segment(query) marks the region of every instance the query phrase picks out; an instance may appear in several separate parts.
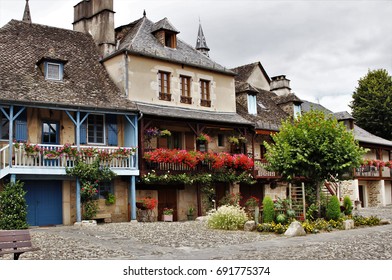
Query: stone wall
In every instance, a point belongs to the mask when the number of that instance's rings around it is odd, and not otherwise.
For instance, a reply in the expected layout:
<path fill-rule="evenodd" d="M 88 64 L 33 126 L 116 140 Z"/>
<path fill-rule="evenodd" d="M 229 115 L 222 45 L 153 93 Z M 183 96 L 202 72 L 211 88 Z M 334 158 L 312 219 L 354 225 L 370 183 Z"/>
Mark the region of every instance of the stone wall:
<path fill-rule="evenodd" d="M 287 187 L 287 183 L 282 182 L 278 182 L 276 187 L 274 188 L 270 188 L 272 187 L 268 184 L 265 184 L 264 187 L 264 196 L 268 196 L 272 198 L 273 199 L 281 198 L 283 199 L 287 197 L 286 193 Z"/>
<path fill-rule="evenodd" d="M 355 196 L 355 192 L 353 182 L 352 180 L 348 180 L 344 181 L 341 181 L 340 184 L 340 197 L 344 198 L 345 196 L 349 196 L 350 198 L 353 202 L 357 199 Z"/>
<path fill-rule="evenodd" d="M 380 206 L 382 202 L 381 201 L 380 185 L 379 181 L 369 181 L 367 182 L 368 196 L 368 207 L 375 207 Z"/>

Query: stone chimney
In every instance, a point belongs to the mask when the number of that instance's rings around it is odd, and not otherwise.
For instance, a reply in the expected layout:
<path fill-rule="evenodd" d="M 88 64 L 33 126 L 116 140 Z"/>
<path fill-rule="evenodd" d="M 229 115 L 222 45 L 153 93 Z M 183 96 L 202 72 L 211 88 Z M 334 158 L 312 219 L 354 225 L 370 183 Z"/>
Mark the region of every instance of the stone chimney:
<path fill-rule="evenodd" d="M 74 15 L 73 30 L 91 34 L 97 46 L 102 57 L 106 57 L 115 51 L 115 38 L 114 21 L 113 0 L 83 0 L 74 6 Z"/>
<path fill-rule="evenodd" d="M 290 82 L 290 80 L 285 77 L 287 76 L 283 75 L 279 75 L 271 78 L 270 86 L 270 90 L 279 96 L 283 96 L 287 95 L 291 93 Z"/>

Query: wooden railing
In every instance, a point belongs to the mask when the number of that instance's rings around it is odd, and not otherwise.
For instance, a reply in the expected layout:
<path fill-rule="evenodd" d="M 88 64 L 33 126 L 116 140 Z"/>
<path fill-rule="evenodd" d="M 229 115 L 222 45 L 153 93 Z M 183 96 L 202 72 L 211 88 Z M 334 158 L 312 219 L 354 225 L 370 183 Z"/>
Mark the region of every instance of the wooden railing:
<path fill-rule="evenodd" d="M 354 170 L 354 177 L 359 177 L 378 178 L 391 178 L 392 176 L 392 169 L 389 167 L 385 166 L 381 166 L 377 167 L 377 166 L 364 165 Z"/>
<path fill-rule="evenodd" d="M 63 145 L 52 145 L 38 144 L 40 151 L 31 153 L 27 153 L 24 144 L 17 144 L 19 145 L 14 147 L 14 152 L 12 166 L 16 168 L 20 167 L 41 168 L 56 168 L 73 167 L 75 164 L 77 159 L 87 163 L 92 163 L 98 159 L 101 166 L 106 166 L 110 168 L 131 169 L 137 169 L 136 155 L 136 151 L 126 156 L 119 156 L 118 153 L 119 147 L 85 146 L 80 146 L 80 152 L 77 157 L 65 153 L 61 153 Z M 9 152 L 8 145 L 0 150 L 1 164 L 0 168 L 4 168 L 9 165 L 6 164 Z M 89 149 L 95 152 L 88 155 L 82 151 Z M 107 155 L 107 157 L 99 157 L 100 152 Z M 55 156 L 49 155 L 51 150 Z M 72 146 L 70 147 L 76 150 L 76 146 Z M 130 148 L 121 148 L 125 150 Z"/>
<path fill-rule="evenodd" d="M 256 178 L 261 177 L 267 178 L 268 177 L 280 177 L 278 176 L 280 175 L 273 171 L 269 171 L 265 168 L 270 165 L 269 164 L 266 160 L 262 159 L 255 159 L 254 161 L 255 165 L 254 163 L 255 174 Z"/>
<path fill-rule="evenodd" d="M 213 170 L 210 164 L 202 164 L 204 163 L 199 164 L 194 167 L 193 168 L 183 163 L 163 163 L 147 162 L 145 159 L 143 162 L 144 167 L 142 173 L 146 173 L 153 170 L 158 174 L 163 174 L 168 172 L 169 170 L 172 174 L 185 173 L 191 173 L 212 172 Z"/>

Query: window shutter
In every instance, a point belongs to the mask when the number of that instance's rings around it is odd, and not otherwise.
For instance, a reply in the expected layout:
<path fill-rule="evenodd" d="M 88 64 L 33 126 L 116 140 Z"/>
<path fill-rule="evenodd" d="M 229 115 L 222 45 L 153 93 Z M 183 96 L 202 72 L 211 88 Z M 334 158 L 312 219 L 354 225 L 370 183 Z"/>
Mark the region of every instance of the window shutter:
<path fill-rule="evenodd" d="M 27 123 L 27 115 L 26 108 L 18 117 L 15 121 L 15 139 L 18 141 L 26 141 L 28 140 Z M 19 107 L 16 111 L 18 112 Z"/>
<path fill-rule="evenodd" d="M 87 144 L 87 120 L 88 122 L 87 118 L 80 126 L 80 144 Z M 85 113 L 80 113 L 80 118 L 82 121 L 83 117 L 84 119 Z"/>
<path fill-rule="evenodd" d="M 108 145 L 111 146 L 117 146 L 118 144 L 118 138 L 117 119 L 117 115 L 108 115 L 106 116 L 106 120 L 108 131 Z"/>

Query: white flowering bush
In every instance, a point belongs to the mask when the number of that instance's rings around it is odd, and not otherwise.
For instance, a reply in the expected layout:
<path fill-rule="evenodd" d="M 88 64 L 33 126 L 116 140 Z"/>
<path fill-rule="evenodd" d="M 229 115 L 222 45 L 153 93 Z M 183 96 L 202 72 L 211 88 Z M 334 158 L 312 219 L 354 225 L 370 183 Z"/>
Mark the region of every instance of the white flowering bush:
<path fill-rule="evenodd" d="M 232 205 L 223 205 L 215 211 L 208 214 L 208 218 L 207 223 L 208 227 L 216 229 L 235 230 L 243 228 L 245 223 L 248 219 L 247 215 L 244 209 L 237 205 L 236 206 Z"/>

